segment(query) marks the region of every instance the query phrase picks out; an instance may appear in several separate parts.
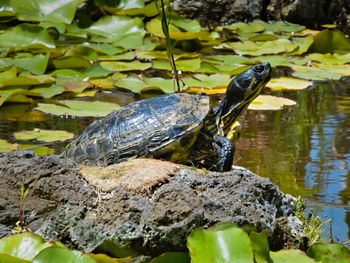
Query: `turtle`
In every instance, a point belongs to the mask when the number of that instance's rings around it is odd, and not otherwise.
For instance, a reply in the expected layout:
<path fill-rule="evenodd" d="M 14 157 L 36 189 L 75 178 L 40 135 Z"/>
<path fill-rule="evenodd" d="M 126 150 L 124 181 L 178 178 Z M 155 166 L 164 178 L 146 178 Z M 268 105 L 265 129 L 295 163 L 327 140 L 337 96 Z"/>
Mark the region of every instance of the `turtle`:
<path fill-rule="evenodd" d="M 140 157 L 161 159 L 183 164 L 190 164 L 221 172 L 230 170 L 233 162 L 234 144 L 237 132 L 237 126 L 236 122 L 241 113 L 246 110 L 248 106 L 260 93 L 271 77 L 272 71 L 270 64 L 266 62 L 253 66 L 235 77 L 231 80 L 221 101 L 215 107 L 209 95 L 202 93 L 198 94 L 182 93 L 164 94 L 155 97 L 134 102 L 123 108 L 113 112 L 89 125 L 80 135 L 66 146 L 64 155 L 78 163 L 89 166 L 105 166 Z"/>

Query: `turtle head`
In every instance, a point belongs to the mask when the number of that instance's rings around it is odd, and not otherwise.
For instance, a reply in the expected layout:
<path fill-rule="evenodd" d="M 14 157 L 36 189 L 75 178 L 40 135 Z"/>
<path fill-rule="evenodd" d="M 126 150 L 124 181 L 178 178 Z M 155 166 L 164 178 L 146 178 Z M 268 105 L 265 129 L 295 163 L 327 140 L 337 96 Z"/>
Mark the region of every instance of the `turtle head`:
<path fill-rule="evenodd" d="M 216 114 L 217 124 L 221 134 L 230 127 L 237 120 L 239 116 L 260 93 L 270 79 L 271 79 L 272 71 L 270 64 L 267 62 L 259 64 L 253 66 L 247 70 L 236 76 L 232 79 L 228 86 L 226 93 L 221 102 L 214 110 L 215 114 Z"/>

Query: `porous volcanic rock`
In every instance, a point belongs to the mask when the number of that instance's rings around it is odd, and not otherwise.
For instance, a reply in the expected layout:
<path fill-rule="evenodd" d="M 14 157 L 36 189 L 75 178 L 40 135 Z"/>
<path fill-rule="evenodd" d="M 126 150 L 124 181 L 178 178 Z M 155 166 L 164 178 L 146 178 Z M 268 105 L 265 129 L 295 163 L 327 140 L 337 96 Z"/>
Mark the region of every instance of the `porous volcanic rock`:
<path fill-rule="evenodd" d="M 0 155 L 0 236 L 9 235 L 19 219 L 20 195 L 21 184 L 30 191 L 24 201 L 25 215 L 25 226 L 49 240 L 58 240 L 70 247 L 90 252 L 103 252 L 116 257 L 145 255 L 154 256 L 166 251 L 186 251 L 186 238 L 193 229 L 202 226 L 208 227 L 218 222 L 233 222 L 252 225 L 256 230 L 265 230 L 272 236 L 276 230 L 277 221 L 290 222 L 282 218 L 291 218 L 295 210 L 295 206 L 290 196 L 284 194 L 269 179 L 260 177 L 243 168 L 235 168 L 231 171 L 223 173 L 200 171 L 183 166 L 157 160 L 139 159 L 99 169 L 84 167 L 79 168 L 75 163 L 60 156 L 37 156 L 28 151 L 19 151 Z M 288 234 L 281 233 L 283 227 L 278 227 L 278 236 L 283 236 L 283 240 L 278 245 L 283 247 L 283 241 L 287 245 L 292 244 L 286 238 Z M 301 235 L 299 243 L 293 241 L 293 247 L 302 247 L 302 230 L 294 230 Z"/>

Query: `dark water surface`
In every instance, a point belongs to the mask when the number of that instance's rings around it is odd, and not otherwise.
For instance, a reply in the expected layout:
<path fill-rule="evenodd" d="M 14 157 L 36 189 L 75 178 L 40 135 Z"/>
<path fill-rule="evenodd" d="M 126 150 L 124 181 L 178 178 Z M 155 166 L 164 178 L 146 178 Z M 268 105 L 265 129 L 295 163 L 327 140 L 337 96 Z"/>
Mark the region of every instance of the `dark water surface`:
<path fill-rule="evenodd" d="M 301 196 L 307 200 L 309 205 L 319 216 L 333 219 L 333 236 L 340 242 L 350 239 L 350 97 L 350 79 L 336 82 L 317 82 L 310 90 L 282 92 L 271 94 L 289 98 L 297 101 L 298 105 L 293 108 L 288 108 L 281 111 L 247 111 L 240 119 L 242 126 L 242 136 L 236 144 L 235 165 L 243 166 L 264 177 L 268 177 L 280 187 L 282 191 L 297 196 Z M 78 134 L 94 119 L 88 118 L 78 118 L 54 117 L 32 111 L 29 104 L 8 104 L 0 107 L 0 138 L 13 142 L 19 142 L 13 139 L 13 132 L 21 130 L 38 128 L 66 130 Z M 98 99 L 124 105 L 134 100 L 133 96 L 129 93 L 114 92 Z M 61 151 L 64 144 L 58 144 L 53 146 L 57 154 Z"/>

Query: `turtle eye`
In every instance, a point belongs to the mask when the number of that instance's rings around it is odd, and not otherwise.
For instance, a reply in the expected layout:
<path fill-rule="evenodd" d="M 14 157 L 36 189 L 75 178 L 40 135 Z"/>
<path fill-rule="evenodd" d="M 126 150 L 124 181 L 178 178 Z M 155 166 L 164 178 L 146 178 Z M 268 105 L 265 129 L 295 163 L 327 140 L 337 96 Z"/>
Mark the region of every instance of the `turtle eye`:
<path fill-rule="evenodd" d="M 254 70 L 255 72 L 262 73 L 264 70 L 264 66 L 260 65 L 259 65 L 255 67 Z"/>

